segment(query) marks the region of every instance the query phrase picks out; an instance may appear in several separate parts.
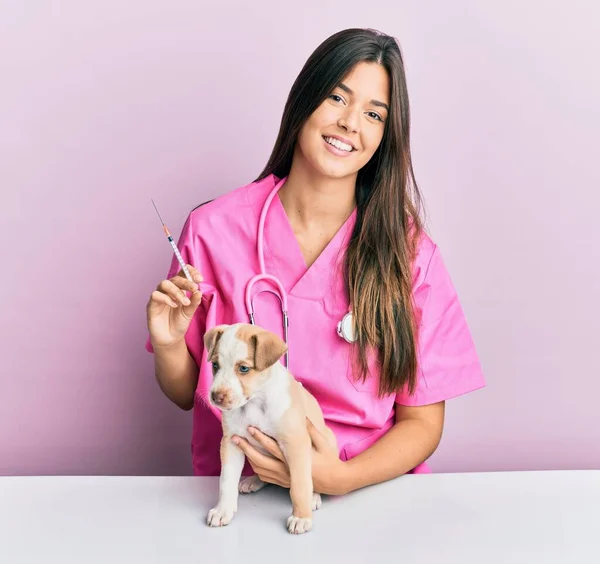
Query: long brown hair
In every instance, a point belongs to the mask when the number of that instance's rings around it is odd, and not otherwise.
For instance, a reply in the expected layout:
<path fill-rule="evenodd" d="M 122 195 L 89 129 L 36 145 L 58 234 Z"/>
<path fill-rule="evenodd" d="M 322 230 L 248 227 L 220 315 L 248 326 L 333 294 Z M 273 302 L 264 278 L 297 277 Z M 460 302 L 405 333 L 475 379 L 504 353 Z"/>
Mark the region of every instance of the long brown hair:
<path fill-rule="evenodd" d="M 359 378 L 364 380 L 368 374 L 369 350 L 378 356 L 381 371 L 379 395 L 393 394 L 406 387 L 414 393 L 417 365 L 416 328 L 412 299 L 412 266 L 417 240 L 423 228 L 420 217 L 421 198 L 413 172 L 410 148 L 410 114 L 403 59 L 398 42 L 392 37 L 371 29 L 346 29 L 327 38 L 309 57 L 292 87 L 285 106 L 278 136 L 269 160 L 257 180 L 273 174 L 281 179 L 289 174 L 297 137 L 304 123 L 330 93 L 359 62 L 379 63 L 387 70 L 390 81 L 390 110 L 381 144 L 369 162 L 358 172 L 356 184 L 357 215 L 355 225 L 344 260 L 344 276 L 354 318 Z"/>

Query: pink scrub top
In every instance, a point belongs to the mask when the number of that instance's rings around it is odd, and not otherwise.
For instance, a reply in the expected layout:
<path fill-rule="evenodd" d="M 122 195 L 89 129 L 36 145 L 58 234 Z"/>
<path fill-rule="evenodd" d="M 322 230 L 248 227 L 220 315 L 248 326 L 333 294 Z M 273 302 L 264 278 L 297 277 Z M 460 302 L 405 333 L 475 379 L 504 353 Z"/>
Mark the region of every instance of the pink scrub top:
<path fill-rule="evenodd" d="M 289 367 L 293 375 L 318 399 L 327 422 L 337 437 L 341 460 L 348 460 L 367 449 L 393 426 L 395 404 L 418 406 L 446 400 L 482 388 L 485 384 L 475 347 L 455 290 L 438 248 L 427 235 L 423 234 L 414 266 L 413 288 L 418 324 L 418 385 L 412 396 L 401 390 L 382 399 L 377 397 L 377 374 L 372 375 L 363 383 L 354 381 L 350 365 L 350 345 L 336 333 L 336 326 L 350 307 L 342 276 L 343 254 L 353 229 L 356 210 L 308 270 L 280 199 L 276 195 L 269 206 L 264 227 L 264 256 L 266 271 L 278 277 L 288 294 L 289 328 Z M 219 411 L 211 407 L 206 400 L 212 382 L 212 372 L 203 345 L 203 334 L 215 325 L 249 321 L 244 300 L 247 282 L 260 271 L 257 253 L 257 225 L 265 200 L 280 179 L 273 175 L 239 188 L 195 209 L 186 220 L 178 244 L 183 260 L 198 269 L 205 278 L 201 286 L 203 298 L 186 334 L 186 344 L 199 369 L 193 416 L 191 448 L 194 475 L 215 476 L 220 474 L 219 445 L 222 433 Z M 256 324 L 283 336 L 280 303 L 275 294 L 259 291 L 274 288 L 260 281 L 253 290 Z M 166 278 L 172 278 L 181 269 L 174 256 Z M 410 472 L 415 473 L 431 472 L 425 461 Z M 247 461 L 243 475 L 253 473 Z M 153 353 L 149 338 L 145 349 Z"/>

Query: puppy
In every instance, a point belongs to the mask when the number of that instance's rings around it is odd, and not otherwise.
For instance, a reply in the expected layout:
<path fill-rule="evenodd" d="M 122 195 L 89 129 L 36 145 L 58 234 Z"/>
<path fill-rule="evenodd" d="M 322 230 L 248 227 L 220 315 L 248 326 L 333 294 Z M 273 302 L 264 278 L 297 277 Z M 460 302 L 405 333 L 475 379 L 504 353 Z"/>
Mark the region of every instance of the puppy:
<path fill-rule="evenodd" d="M 292 513 L 287 520 L 288 531 L 296 535 L 312 530 L 312 511 L 321 505 L 320 495 L 313 492 L 311 442 L 306 423 L 306 416 L 326 438 L 331 445 L 337 449 L 335 434 L 325 424 L 320 405 L 279 361 L 287 349 L 285 342 L 274 334 L 254 325 L 240 323 L 233 325 L 220 325 L 208 331 L 203 337 L 208 359 L 212 363 L 214 379 L 210 391 L 210 403 L 222 411 L 223 436 L 220 449 L 221 467 L 218 504 L 208 513 L 207 524 L 214 527 L 228 525 L 237 511 L 238 493 L 257 491 L 265 485 L 255 474 L 240 481 L 246 455 L 231 441 L 233 434 L 244 437 L 261 452 L 270 456 L 248 432 L 248 426 L 254 426 L 277 441 L 284 455 L 290 471 L 290 494 L 292 505 Z"/>

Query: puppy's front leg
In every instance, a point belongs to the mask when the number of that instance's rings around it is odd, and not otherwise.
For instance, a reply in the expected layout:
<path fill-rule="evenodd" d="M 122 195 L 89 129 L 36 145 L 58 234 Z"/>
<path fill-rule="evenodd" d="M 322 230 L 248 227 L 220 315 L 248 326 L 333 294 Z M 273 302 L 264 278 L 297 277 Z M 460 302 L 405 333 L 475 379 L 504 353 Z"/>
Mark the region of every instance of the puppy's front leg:
<path fill-rule="evenodd" d="M 208 512 L 207 522 L 209 526 L 214 527 L 224 526 L 229 524 L 237 510 L 238 498 L 238 485 L 242 473 L 245 460 L 245 454 L 234 444 L 233 444 L 230 437 L 224 436 L 221 442 L 221 471 L 219 485 L 219 497 L 217 505 Z"/>
<path fill-rule="evenodd" d="M 312 511 L 313 491 L 311 445 L 310 437 L 306 433 L 291 437 L 285 441 L 284 453 L 290 471 L 290 493 L 293 511 L 287 521 L 288 532 L 295 534 L 301 534 L 312 530 Z"/>

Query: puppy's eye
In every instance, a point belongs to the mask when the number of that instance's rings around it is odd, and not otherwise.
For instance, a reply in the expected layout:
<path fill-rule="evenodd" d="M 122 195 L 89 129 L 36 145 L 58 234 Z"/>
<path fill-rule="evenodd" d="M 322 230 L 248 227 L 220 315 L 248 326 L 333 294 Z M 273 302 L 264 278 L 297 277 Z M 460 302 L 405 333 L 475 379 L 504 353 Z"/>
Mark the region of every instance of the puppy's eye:
<path fill-rule="evenodd" d="M 212 365 L 213 370 L 218 371 L 219 367 L 218 363 L 217 362 L 213 362 Z"/>
<path fill-rule="evenodd" d="M 250 368 L 244 365 L 240 365 L 239 369 L 241 373 L 245 374 L 249 372 Z"/>

